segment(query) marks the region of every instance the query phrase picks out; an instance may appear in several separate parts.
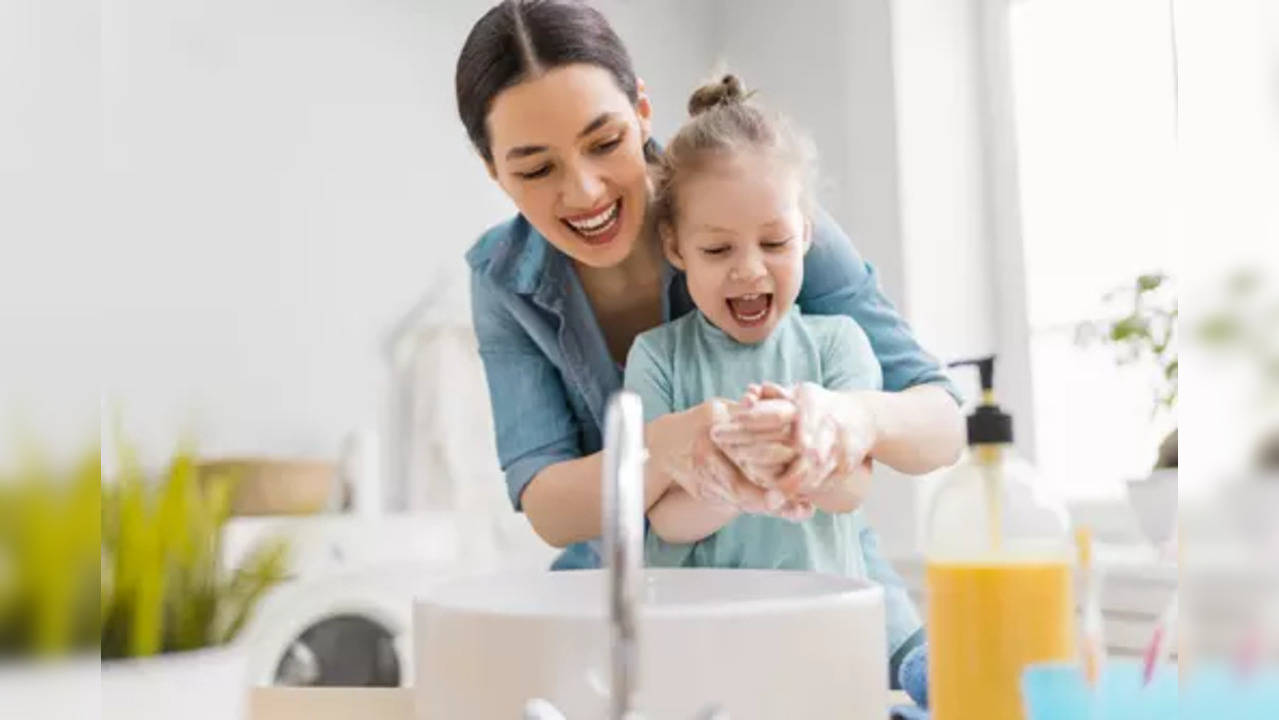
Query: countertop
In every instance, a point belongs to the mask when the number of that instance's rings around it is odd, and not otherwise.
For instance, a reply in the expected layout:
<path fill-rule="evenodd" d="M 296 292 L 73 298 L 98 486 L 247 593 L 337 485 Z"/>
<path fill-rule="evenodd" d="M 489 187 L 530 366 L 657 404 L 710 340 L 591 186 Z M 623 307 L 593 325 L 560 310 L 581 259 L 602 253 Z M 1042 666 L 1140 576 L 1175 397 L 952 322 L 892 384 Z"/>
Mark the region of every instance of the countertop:
<path fill-rule="evenodd" d="M 255 688 L 251 691 L 249 720 L 413 720 L 412 688 L 369 689 L 365 688 L 277 688 Z M 904 693 L 894 691 L 889 694 L 889 706 L 910 702 Z"/>

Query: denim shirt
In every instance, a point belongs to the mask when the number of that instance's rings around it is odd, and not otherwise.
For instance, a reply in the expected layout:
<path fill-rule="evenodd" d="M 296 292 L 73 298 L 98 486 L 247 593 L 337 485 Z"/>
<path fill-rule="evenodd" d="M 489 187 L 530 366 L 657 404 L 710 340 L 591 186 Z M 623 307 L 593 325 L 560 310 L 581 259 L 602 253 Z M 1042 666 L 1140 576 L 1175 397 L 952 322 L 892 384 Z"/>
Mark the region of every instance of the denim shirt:
<path fill-rule="evenodd" d="M 622 372 L 611 356 L 602 331 L 570 259 L 547 242 L 521 215 L 487 231 L 465 256 L 472 272 L 471 291 L 473 322 L 488 383 L 499 457 L 514 508 L 521 511 L 521 494 L 533 477 L 546 466 L 601 451 L 603 416 L 608 397 L 622 387 Z M 814 217 L 812 244 L 804 259 L 804 280 L 797 302 L 806 314 L 851 316 L 865 331 L 882 368 L 884 390 L 897 391 L 924 383 L 939 383 L 958 399 L 957 393 L 937 361 L 920 347 L 908 326 L 883 294 L 872 266 L 860 257 L 850 240 L 825 212 Z M 667 264 L 663 271 L 662 315 L 664 323 L 695 309 L 682 273 Z M 599 541 L 570 545 L 553 564 L 554 570 L 600 567 Z"/>

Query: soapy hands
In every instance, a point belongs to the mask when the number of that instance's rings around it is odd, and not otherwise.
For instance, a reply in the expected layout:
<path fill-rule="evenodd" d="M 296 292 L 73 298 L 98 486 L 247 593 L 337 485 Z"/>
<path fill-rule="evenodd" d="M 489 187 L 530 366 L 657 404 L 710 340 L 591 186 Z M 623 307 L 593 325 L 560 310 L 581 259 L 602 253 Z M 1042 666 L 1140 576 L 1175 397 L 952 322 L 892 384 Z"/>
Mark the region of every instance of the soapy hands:
<path fill-rule="evenodd" d="M 750 386 L 740 403 L 726 404 L 711 422 L 710 438 L 723 456 L 734 464 L 744 478 L 763 493 L 763 512 L 797 521 L 810 518 L 816 508 L 831 512 L 849 512 L 859 507 L 869 487 L 871 464 L 869 453 L 875 441 L 875 422 L 866 404 L 857 402 L 856 396 L 829 390 L 810 382 L 787 388 L 771 383 Z"/>
<path fill-rule="evenodd" d="M 648 509 L 652 530 L 667 543 L 692 543 L 711 535 L 741 513 L 768 514 L 798 522 L 810 518 L 817 508 L 830 513 L 852 512 L 860 505 L 869 487 L 871 464 L 869 452 L 876 438 L 874 420 L 863 399 L 855 394 L 837 393 L 808 382 L 790 389 L 769 383 L 750 386 L 740 402 L 711 400 L 670 417 L 678 422 L 649 424 L 647 439 L 655 468 L 669 477 L 673 485 Z"/>
<path fill-rule="evenodd" d="M 649 448 L 662 447 L 664 451 L 651 457 L 673 481 L 690 496 L 703 502 L 734 508 L 746 512 L 762 512 L 765 508 L 765 493 L 761 487 L 747 480 L 737 464 L 726 455 L 711 439 L 711 427 L 728 423 L 738 409 L 735 404 L 716 399 L 707 401 L 684 412 L 687 421 L 671 426 L 653 426 L 663 437 L 647 437 Z"/>

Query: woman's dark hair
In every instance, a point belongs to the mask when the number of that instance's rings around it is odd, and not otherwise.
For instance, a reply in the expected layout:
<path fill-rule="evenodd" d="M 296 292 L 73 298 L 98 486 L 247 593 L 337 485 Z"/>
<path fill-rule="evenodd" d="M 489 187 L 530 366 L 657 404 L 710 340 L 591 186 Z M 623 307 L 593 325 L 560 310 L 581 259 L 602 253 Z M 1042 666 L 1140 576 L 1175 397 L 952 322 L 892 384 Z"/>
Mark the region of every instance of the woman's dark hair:
<path fill-rule="evenodd" d="M 458 112 L 472 143 L 487 162 L 492 162 L 491 143 L 486 122 L 493 100 L 500 92 L 546 70 L 573 63 L 591 64 L 609 71 L 633 105 L 638 99 L 637 81 L 628 52 L 603 15 L 593 7 L 575 0 L 503 0 L 475 23 L 459 55 L 455 77 Z M 645 147 L 646 155 L 655 156 L 656 147 L 650 139 Z"/>

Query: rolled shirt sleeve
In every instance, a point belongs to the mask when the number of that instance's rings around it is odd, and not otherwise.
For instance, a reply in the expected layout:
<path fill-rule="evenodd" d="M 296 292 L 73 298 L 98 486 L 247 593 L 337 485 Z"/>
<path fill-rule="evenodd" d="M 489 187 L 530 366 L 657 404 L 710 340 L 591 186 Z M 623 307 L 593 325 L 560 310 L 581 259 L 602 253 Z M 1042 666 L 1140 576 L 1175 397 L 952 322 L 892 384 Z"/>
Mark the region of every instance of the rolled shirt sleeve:
<path fill-rule="evenodd" d="M 488 386 L 500 465 L 504 473 L 511 502 L 516 510 L 522 510 L 521 495 L 536 474 L 549 465 L 582 456 L 580 427 L 566 401 L 567 393 L 558 370 L 519 324 L 503 301 L 503 292 L 481 276 L 472 277 L 472 316 Z"/>

